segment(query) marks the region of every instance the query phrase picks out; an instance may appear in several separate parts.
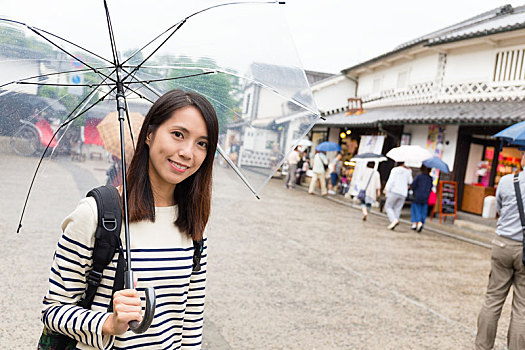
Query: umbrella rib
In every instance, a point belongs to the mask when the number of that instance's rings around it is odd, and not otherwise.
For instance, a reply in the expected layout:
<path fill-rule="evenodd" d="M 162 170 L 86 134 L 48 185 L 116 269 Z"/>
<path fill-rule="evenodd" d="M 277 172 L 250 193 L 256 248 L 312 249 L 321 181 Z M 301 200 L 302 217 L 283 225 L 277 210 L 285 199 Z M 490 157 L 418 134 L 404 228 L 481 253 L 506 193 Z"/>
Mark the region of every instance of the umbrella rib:
<path fill-rule="evenodd" d="M 220 7 L 234 5 L 257 4 L 281 4 L 285 3 L 281 1 L 277 1 L 257 2 L 252 1 L 250 2 L 234 2 L 222 4 L 215 5 L 198 11 L 189 15 L 185 18 L 174 25 L 173 25 L 153 39 L 140 50 L 136 52 L 126 60 L 123 62 L 126 63 L 139 52 L 148 46 L 159 38 L 166 33 L 175 28 L 171 34 L 147 57 L 130 73 L 132 73 L 136 71 L 158 51 L 186 22 L 190 18 L 209 10 Z M 127 77 L 123 78 L 126 79 Z"/>
<path fill-rule="evenodd" d="M 0 85 L 0 88 L 7 86 L 11 84 L 19 84 L 28 80 L 33 79 L 52 76 L 56 75 L 73 73 L 82 72 L 88 72 L 93 70 L 89 68 L 86 69 L 83 69 L 75 70 L 50 73 L 39 75 L 33 76 L 19 80 L 16 80 Z M 113 66 L 109 67 L 103 67 L 103 69 L 106 69 L 113 68 Z M 46 83 L 44 83 L 33 83 L 39 85 L 44 84 Z M 80 85 L 75 85 L 78 86 Z"/>
<path fill-rule="evenodd" d="M 141 48 L 137 50 L 129 57 L 123 62 L 122 61 L 122 65 L 126 64 L 129 61 L 139 53 L 151 44 L 157 40 L 163 35 L 171 30 L 182 22 L 184 21 L 180 21 L 170 27 L 160 34 L 156 36 L 156 37 L 146 44 Z"/>
<path fill-rule="evenodd" d="M 184 21 L 178 22 L 180 23 L 170 35 L 149 55 L 128 74 L 123 80 L 127 79 L 130 75 L 139 70 L 144 63 L 148 60 L 165 44 L 181 27 L 186 21 L 187 20 L 182 20 Z"/>
<path fill-rule="evenodd" d="M 291 97 L 290 98 L 285 96 L 280 93 L 275 89 L 261 82 L 256 80 L 237 73 L 228 71 L 221 69 L 216 68 L 212 71 L 215 73 L 221 73 L 243 79 L 255 84 L 261 87 L 271 91 L 284 99 L 289 100 L 300 107 L 318 116 L 319 116 L 319 112 L 312 109 L 302 103 Z M 198 69 L 205 70 L 208 68 L 200 67 L 192 67 L 192 69 Z M 322 116 L 321 119 L 325 119 Z"/>
<path fill-rule="evenodd" d="M 130 119 L 128 106 L 127 99 L 125 99 L 125 108 L 126 118 L 129 130 L 132 143 L 132 146 L 134 153 L 136 149 L 135 144 L 134 135 Z"/>
<path fill-rule="evenodd" d="M 106 14 L 106 18 L 108 26 L 108 31 L 110 42 L 113 58 L 113 64 L 117 67 L 119 67 L 118 57 L 115 39 L 110 16 L 109 11 L 106 0 L 103 1 L 104 5 Z M 117 81 L 119 80 L 118 77 L 118 70 L 117 73 Z"/>
<path fill-rule="evenodd" d="M 216 71 L 208 71 L 206 72 L 198 73 L 175 77 L 158 79 L 138 80 L 134 81 L 134 83 L 144 83 L 148 84 L 154 82 L 158 82 L 174 80 L 188 78 L 206 75 L 211 74 L 215 74 L 218 72 Z"/>
<path fill-rule="evenodd" d="M 219 144 L 217 144 L 217 149 L 219 153 L 223 158 L 231 167 L 234 171 L 237 174 L 250 190 L 256 197 L 257 199 L 261 199 L 257 192 L 251 185 L 245 177 L 241 172 L 239 168 L 233 162 L 224 152 Z M 143 82 L 139 82 L 147 88 L 153 93 L 160 97 L 161 95 L 160 93 L 156 91 L 153 87 L 151 87 Z M 204 96 L 207 98 L 214 101 L 219 104 L 227 108 L 226 106 L 219 101 L 216 100 L 207 96 Z M 193 91 L 195 91 L 192 89 L 188 89 Z"/>
<path fill-rule="evenodd" d="M 40 31 L 47 34 L 57 38 L 86 52 L 98 58 L 111 64 L 112 62 L 101 56 L 70 41 L 57 35 L 42 29 L 35 27 L 29 26 L 28 24 L 21 22 L 5 18 L 0 18 L 0 21 L 2 21 L 19 24 L 26 27 L 34 32 L 36 31 Z M 38 34 L 43 37 L 47 40 L 49 40 L 44 37 L 45 36 Z"/>
<path fill-rule="evenodd" d="M 29 29 L 33 28 L 40 31 L 57 38 L 86 52 L 108 63 L 112 64 L 112 62 L 105 58 L 85 48 L 66 39 L 42 29 L 35 27 L 28 27 Z"/>
<path fill-rule="evenodd" d="M 85 102 L 89 101 L 88 98 L 91 98 L 94 93 L 97 89 L 95 89 L 86 96 L 73 110 L 66 118 L 66 121 L 61 124 L 54 133 L 41 156 L 32 178 L 26 197 L 20 218 L 17 230 L 17 233 L 19 233 L 22 226 L 22 222 L 25 212 L 31 191 L 39 169 L 46 153 L 50 146 L 50 145 L 55 138 L 58 132 L 64 127 L 68 125 L 102 101 L 112 92 L 117 88 L 115 87 L 112 89 L 90 106 L 86 109 L 79 113 L 74 117 L 68 120 L 75 111 Z"/>
<path fill-rule="evenodd" d="M 28 82 L 13 82 L 19 85 L 30 85 L 45 86 L 66 87 L 94 87 L 95 85 L 106 86 L 112 86 L 116 85 L 114 83 L 98 84 L 76 84 L 56 83 L 48 83 Z"/>
<path fill-rule="evenodd" d="M 174 31 L 176 32 L 182 25 L 188 19 L 196 15 L 201 13 L 212 9 L 218 7 L 230 5 L 253 4 L 273 4 L 277 3 L 281 4 L 282 2 L 278 1 L 256 2 L 250 1 L 252 2 L 235 2 L 217 5 L 198 11 L 186 17 L 182 20 L 176 23 L 168 28 L 151 40 L 141 48 L 137 50 L 129 57 L 125 60 L 122 64 L 126 63 L 147 47 L 157 40 L 163 35 L 167 33 L 175 27 L 180 26 Z M 143 64 L 149 57 L 142 62 Z M 164 44 L 163 42 L 161 46 Z"/>
<path fill-rule="evenodd" d="M 47 41 L 60 50 L 67 54 L 67 55 L 80 62 L 91 69 L 94 72 L 104 77 L 105 78 L 107 78 L 116 83 L 116 81 L 112 78 L 111 77 L 104 74 L 97 69 L 97 68 L 93 67 L 79 58 L 74 55 L 61 47 L 57 44 L 45 36 L 40 33 L 39 31 L 32 27 L 28 26 L 26 27 Z"/>

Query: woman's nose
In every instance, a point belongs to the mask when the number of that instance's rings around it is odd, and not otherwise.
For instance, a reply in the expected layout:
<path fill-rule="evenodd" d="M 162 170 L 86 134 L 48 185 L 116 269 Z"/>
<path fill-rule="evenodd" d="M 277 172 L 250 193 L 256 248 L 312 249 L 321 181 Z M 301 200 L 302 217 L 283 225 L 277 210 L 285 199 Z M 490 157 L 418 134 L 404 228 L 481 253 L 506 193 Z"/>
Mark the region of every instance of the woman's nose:
<path fill-rule="evenodd" d="M 191 159 L 192 151 L 192 146 L 190 142 L 186 142 L 182 144 L 179 150 L 179 156 L 184 158 L 187 159 Z"/>

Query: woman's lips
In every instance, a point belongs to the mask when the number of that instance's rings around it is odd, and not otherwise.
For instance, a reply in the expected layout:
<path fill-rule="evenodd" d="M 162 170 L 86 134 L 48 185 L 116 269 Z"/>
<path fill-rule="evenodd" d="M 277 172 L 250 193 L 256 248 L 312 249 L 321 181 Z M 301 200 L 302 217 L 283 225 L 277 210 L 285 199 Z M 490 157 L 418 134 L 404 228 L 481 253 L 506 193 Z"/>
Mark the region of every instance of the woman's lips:
<path fill-rule="evenodd" d="M 169 160 L 170 166 L 176 171 L 181 173 L 185 172 L 188 168 L 188 167 L 179 163 Z"/>

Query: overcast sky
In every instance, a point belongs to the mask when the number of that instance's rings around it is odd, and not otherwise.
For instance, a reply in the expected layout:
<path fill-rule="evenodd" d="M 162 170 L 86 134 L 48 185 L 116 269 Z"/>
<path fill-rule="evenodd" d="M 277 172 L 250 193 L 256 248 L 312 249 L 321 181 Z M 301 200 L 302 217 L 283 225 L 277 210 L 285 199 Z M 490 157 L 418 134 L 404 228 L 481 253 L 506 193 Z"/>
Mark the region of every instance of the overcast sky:
<path fill-rule="evenodd" d="M 510 4 L 515 7 L 525 5 L 525 1 L 499 0 L 393 0 L 287 0 L 285 10 L 289 26 L 305 69 L 336 73 L 343 69 L 391 50 L 398 45 L 405 42 L 503 5 Z"/>
<path fill-rule="evenodd" d="M 391 50 L 397 45 L 509 3 L 513 6 L 525 5 L 525 0 L 381 0 L 286 0 L 286 4 L 282 7 L 299 55 L 305 69 L 334 73 Z M 107 30 L 100 0 L 91 0 L 82 4 L 68 0 L 54 0 L 50 2 L 38 0 L 1 0 L 0 14 L 35 25 L 70 38 L 79 36 L 79 30 L 87 34 L 88 48 L 102 45 L 107 48 L 105 31 Z M 148 39 L 159 32 L 158 25 L 164 30 L 167 23 L 180 17 L 180 13 L 176 9 L 188 6 L 200 7 L 205 2 L 198 0 L 152 0 L 147 2 L 143 0 L 108 0 L 114 25 L 130 33 L 139 28 L 141 33 L 151 29 L 151 33 L 143 33 Z M 102 21 L 100 28 L 89 28 L 78 25 L 88 16 L 95 16 Z M 257 24 L 257 28 L 261 30 L 266 29 L 267 37 L 282 29 L 271 21 L 262 25 Z M 202 36 L 210 36 L 209 28 L 220 28 L 220 24 L 207 23 L 203 27 Z M 243 39 L 245 51 L 254 50 L 252 37 Z M 239 50 L 234 50 L 227 53 L 231 56 L 239 55 Z M 119 16 L 128 19 L 127 23 L 119 23 Z M 279 51 L 276 39 L 272 51 Z M 265 15 L 261 13 L 254 14 L 264 20 Z M 134 36 L 130 38 L 138 42 L 143 42 Z M 280 54 L 276 52 L 271 53 L 266 50 L 267 54 Z M 235 36 L 243 35 L 239 31 Z M 125 27 L 131 23 L 133 27 Z"/>

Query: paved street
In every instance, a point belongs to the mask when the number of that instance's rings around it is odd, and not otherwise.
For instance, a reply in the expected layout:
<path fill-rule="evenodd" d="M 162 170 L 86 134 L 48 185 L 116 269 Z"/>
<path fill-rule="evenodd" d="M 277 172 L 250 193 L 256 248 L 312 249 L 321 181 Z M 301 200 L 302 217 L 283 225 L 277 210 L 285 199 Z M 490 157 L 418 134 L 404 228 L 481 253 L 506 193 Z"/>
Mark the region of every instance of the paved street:
<path fill-rule="evenodd" d="M 223 168 L 217 168 L 212 218 L 209 227 L 209 250 L 205 337 L 204 349 L 471 349 L 479 310 L 487 282 L 490 253 L 488 249 L 431 233 L 415 234 L 404 224 L 393 232 L 385 229 L 386 220 L 372 215 L 367 222 L 362 222 L 359 211 L 299 190 L 284 190 L 281 181 L 273 180 L 267 185 L 259 202 Z M 0 153 L 1 202 L 0 207 L 0 292 L 3 317 L 0 321 L 0 349 L 33 349 L 42 327 L 39 321 L 41 300 L 46 291 L 48 270 L 59 233 L 60 221 L 75 205 L 88 189 L 104 179 L 104 161 L 89 161 L 82 163 L 49 162 L 36 184 L 21 235 L 14 232 L 36 159 Z M 497 349 L 504 349 L 506 329 L 509 317 L 509 306 L 507 301 L 500 324 Z"/>

